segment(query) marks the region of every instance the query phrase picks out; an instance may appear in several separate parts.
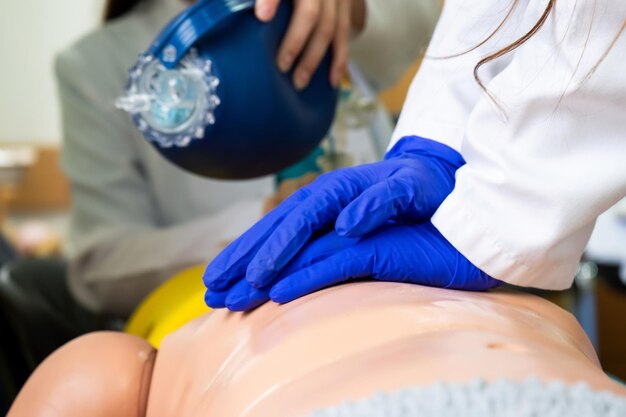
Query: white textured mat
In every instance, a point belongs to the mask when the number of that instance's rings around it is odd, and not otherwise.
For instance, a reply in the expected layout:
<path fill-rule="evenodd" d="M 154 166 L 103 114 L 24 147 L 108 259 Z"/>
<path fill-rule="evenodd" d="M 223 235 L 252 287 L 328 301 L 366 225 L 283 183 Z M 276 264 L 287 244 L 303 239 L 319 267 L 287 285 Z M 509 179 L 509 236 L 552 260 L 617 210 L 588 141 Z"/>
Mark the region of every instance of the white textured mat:
<path fill-rule="evenodd" d="M 516 382 L 504 380 L 490 383 L 480 380 L 465 384 L 456 384 L 439 382 L 429 387 L 413 387 L 390 393 L 379 393 L 365 400 L 344 403 L 335 407 L 315 412 L 309 417 L 493 417 L 626 417 L 626 398 L 609 393 L 592 391 L 586 384 L 579 384 L 570 386 L 560 382 L 544 383 L 531 379 L 524 382 Z"/>

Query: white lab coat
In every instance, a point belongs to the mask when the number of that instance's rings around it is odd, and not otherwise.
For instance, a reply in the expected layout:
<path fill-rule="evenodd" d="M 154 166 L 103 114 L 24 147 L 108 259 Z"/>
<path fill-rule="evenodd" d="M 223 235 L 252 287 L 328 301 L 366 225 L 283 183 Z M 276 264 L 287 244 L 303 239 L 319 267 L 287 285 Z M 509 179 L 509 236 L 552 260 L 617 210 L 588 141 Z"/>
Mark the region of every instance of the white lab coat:
<path fill-rule="evenodd" d="M 571 285 L 579 260 L 597 217 L 626 194 L 626 32 L 616 39 L 626 19 L 626 2 L 613 0 L 558 0 L 554 11 L 536 35 L 513 52 L 485 66 L 479 73 L 487 88 L 505 111 L 500 112 L 474 81 L 472 71 L 479 59 L 501 48 L 527 32 L 538 20 L 548 1 L 519 2 L 511 20 L 490 40 L 475 50 L 459 57 L 446 59 L 426 59 L 413 82 L 392 142 L 406 135 L 418 135 L 445 143 L 459 151 L 468 163 L 458 171 L 455 188 L 433 216 L 433 223 L 452 244 L 473 263 L 492 276 L 512 284 L 549 289 L 563 289 Z M 447 0 L 427 53 L 431 57 L 449 56 L 474 47 L 489 35 L 503 19 L 510 2 L 498 0 Z"/>
<path fill-rule="evenodd" d="M 62 106 L 64 135 L 62 163 L 71 183 L 72 191 L 70 288 L 78 299 L 93 310 L 127 314 L 156 286 L 182 268 L 206 262 L 219 251 L 221 245 L 244 231 L 260 217 L 263 198 L 271 194 L 274 185 L 271 177 L 248 181 L 219 181 L 200 178 L 186 173 L 168 163 L 147 143 L 133 125 L 128 115 L 114 108 L 113 103 L 123 92 L 128 69 L 170 18 L 183 9 L 184 4 L 176 0 L 154 0 L 146 2 L 128 15 L 87 36 L 58 57 L 56 67 Z M 433 30 L 439 11 L 439 0 L 398 0 L 379 2 L 368 0 L 368 16 L 365 30 L 352 44 L 352 56 L 366 75 L 380 87 L 391 83 L 413 62 Z"/>

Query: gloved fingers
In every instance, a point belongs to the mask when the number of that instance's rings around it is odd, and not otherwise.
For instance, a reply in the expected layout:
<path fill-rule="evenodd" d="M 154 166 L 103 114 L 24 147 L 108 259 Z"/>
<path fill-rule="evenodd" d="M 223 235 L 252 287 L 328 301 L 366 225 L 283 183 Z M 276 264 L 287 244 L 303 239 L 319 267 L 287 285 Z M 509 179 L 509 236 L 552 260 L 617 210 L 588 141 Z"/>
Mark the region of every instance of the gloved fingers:
<path fill-rule="evenodd" d="M 367 189 L 353 201 L 344 208 L 338 217 L 335 226 L 337 233 L 343 236 L 362 236 L 380 227 L 400 215 L 408 216 L 407 210 L 416 198 L 413 187 L 408 187 L 393 177 L 373 185 Z"/>
<path fill-rule="evenodd" d="M 245 279 L 241 279 L 229 290 L 225 300 L 225 307 L 232 311 L 245 311 L 253 309 L 266 302 L 269 301 L 269 288 L 265 289 L 257 289 L 250 287 Z"/>
<path fill-rule="evenodd" d="M 304 246 L 292 260 L 281 270 L 278 278 L 287 276 L 321 261 L 341 251 L 347 250 L 360 242 L 360 238 L 352 238 L 340 236 L 333 230 L 312 240 Z"/>
<path fill-rule="evenodd" d="M 250 287 L 243 278 L 230 289 L 226 291 L 217 291 L 207 290 L 205 294 L 205 302 L 210 308 L 217 309 L 227 308 L 232 311 L 245 311 L 253 309 L 269 301 L 269 288 L 265 289 L 255 289 Z"/>
<path fill-rule="evenodd" d="M 371 266 L 372 260 L 368 258 L 376 254 L 359 251 L 355 247 L 338 253 L 319 262 L 311 265 L 279 280 L 272 288 L 269 295 L 272 301 L 279 303 L 286 303 L 303 296 L 327 287 L 346 281 L 352 278 L 359 278 L 371 275 Z"/>
<path fill-rule="evenodd" d="M 239 279 L 245 277 L 246 268 L 250 260 L 253 256 L 257 248 L 262 244 L 263 240 L 269 233 L 263 233 L 259 231 L 260 227 L 256 229 L 253 227 L 224 249 L 210 262 L 205 270 L 203 277 L 203 282 L 208 289 L 215 291 L 225 291 L 229 288 Z"/>
<path fill-rule="evenodd" d="M 229 245 L 212 260 L 207 267 L 203 276 L 203 282 L 208 289 L 215 291 L 226 291 L 236 280 L 245 276 L 247 266 L 258 249 L 264 241 L 284 218 L 303 200 L 308 196 L 308 192 L 300 190 L 291 196 L 260 220 L 246 232 Z"/>
<path fill-rule="evenodd" d="M 249 286 L 245 278 L 240 278 L 229 290 L 223 291 L 216 291 L 208 290 L 205 296 L 205 300 L 208 305 L 213 308 L 227 308 L 233 311 L 243 311 L 253 309 L 269 300 L 269 288 L 257 289 Z M 348 249 L 358 243 L 360 239 L 356 238 L 349 238 L 338 236 L 333 230 L 319 237 L 305 247 L 285 268 L 284 274 L 288 275 L 334 255 L 339 251 Z"/>
<path fill-rule="evenodd" d="M 285 303 L 320 289 L 355 278 L 371 277 L 383 281 L 406 282 L 437 287 L 471 290 L 485 290 L 499 285 L 499 281 L 490 277 L 475 266 L 450 244 L 430 222 L 411 225 L 405 224 L 386 224 L 366 237 L 359 239 L 351 246 L 321 260 L 287 275 L 282 275 L 272 288 L 269 295 L 274 302 Z M 301 259 L 315 254 L 307 248 L 295 259 L 304 264 L 307 259 Z"/>
<path fill-rule="evenodd" d="M 438 278 L 440 274 L 439 256 L 430 252 L 432 248 L 427 241 L 430 230 L 421 225 L 399 225 L 387 223 L 364 238 L 348 238 L 353 244 L 344 250 L 338 249 L 336 253 L 310 265 L 282 273 L 270 292 L 270 297 L 274 302 L 284 303 L 318 290 L 354 278 L 372 277 L 379 280 L 424 283 Z M 305 266 L 307 259 L 315 255 L 309 243 L 293 261 Z M 430 260 L 430 255 L 435 255 L 434 263 Z"/>
<path fill-rule="evenodd" d="M 406 282 L 442 288 L 450 288 L 477 291 L 483 291 L 501 284 L 498 280 L 494 279 L 474 265 L 447 240 L 430 221 L 413 225 L 401 224 L 383 226 L 361 241 L 361 250 L 376 254 L 376 261 L 372 266 L 372 277 L 382 281 Z"/>
<path fill-rule="evenodd" d="M 224 291 L 220 292 L 207 289 L 204 299 L 207 306 L 213 309 L 219 309 L 227 307 L 225 301 L 228 295 L 228 291 Z"/>
<path fill-rule="evenodd" d="M 259 248 L 247 268 L 246 277 L 251 286 L 261 288 L 270 285 L 282 268 L 284 268 L 315 233 L 333 224 L 341 210 L 361 192 L 361 186 L 350 179 L 349 172 L 324 179 L 324 175 L 310 186 L 313 191 L 309 197 L 297 205 L 284 219 L 267 238 Z"/>
<path fill-rule="evenodd" d="M 344 0 L 327 0 L 321 2 L 320 18 L 300 58 L 294 73 L 294 85 L 299 89 L 303 89 L 308 85 L 313 74 L 326 54 L 335 35 L 337 16 L 337 1 L 346 1 Z"/>
<path fill-rule="evenodd" d="M 298 252 L 313 236 L 317 231 L 322 229 L 332 222 L 338 213 L 339 209 L 315 209 L 306 207 L 301 210 L 296 209 L 263 243 L 248 266 L 246 272 L 246 278 L 251 286 L 260 288 L 271 284 L 280 271 L 289 263 Z"/>

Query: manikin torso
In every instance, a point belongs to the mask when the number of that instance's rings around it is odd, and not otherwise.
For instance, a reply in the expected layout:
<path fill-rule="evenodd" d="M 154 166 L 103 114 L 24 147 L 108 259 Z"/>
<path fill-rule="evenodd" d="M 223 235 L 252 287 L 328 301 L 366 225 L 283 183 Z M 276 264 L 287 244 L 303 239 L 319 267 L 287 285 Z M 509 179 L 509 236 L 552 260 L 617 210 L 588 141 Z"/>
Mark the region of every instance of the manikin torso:
<path fill-rule="evenodd" d="M 322 291 L 283 306 L 269 303 L 248 314 L 218 311 L 199 318 L 165 339 L 157 355 L 145 342 L 126 335 L 103 333 L 79 339 L 52 355 L 33 376 L 12 408 L 9 417 L 57 415 L 46 411 L 61 410 L 63 416 L 102 415 L 164 417 L 238 416 L 242 417 L 305 416 L 315 410 L 350 400 L 365 398 L 379 391 L 391 391 L 408 386 L 429 386 L 436 381 L 465 382 L 480 378 L 490 381 L 504 378 L 522 381 L 534 376 L 543 381 L 560 380 L 570 385 L 582 381 L 595 390 L 609 391 L 626 396 L 626 389 L 603 374 L 591 344 L 573 317 L 551 303 L 533 296 L 499 291 L 491 293 L 472 293 L 393 283 L 368 282 L 340 286 Z M 83 381 L 72 394 L 67 388 L 72 380 Z M 96 398 L 88 404 L 81 404 L 80 397 Z"/>

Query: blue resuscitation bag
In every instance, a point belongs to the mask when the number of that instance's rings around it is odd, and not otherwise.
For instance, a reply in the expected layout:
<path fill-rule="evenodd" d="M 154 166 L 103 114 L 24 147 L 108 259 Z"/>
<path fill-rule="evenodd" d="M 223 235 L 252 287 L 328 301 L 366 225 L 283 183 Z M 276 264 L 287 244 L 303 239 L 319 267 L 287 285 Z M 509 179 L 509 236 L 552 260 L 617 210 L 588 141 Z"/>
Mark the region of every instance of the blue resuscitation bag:
<path fill-rule="evenodd" d="M 254 0 L 199 0 L 168 24 L 131 70 L 125 96 L 117 100 L 116 105 L 130 113 L 136 126 L 161 155 L 183 169 L 202 176 L 225 179 L 245 179 L 275 173 L 297 162 L 312 152 L 327 133 L 333 119 L 337 100 L 337 92 L 329 82 L 331 56 L 327 54 L 305 90 L 297 91 L 293 86 L 291 73 L 282 74 L 276 66 L 276 55 L 289 23 L 293 7 L 291 1 L 282 0 L 274 20 L 268 23 L 260 22 L 254 15 Z"/>

